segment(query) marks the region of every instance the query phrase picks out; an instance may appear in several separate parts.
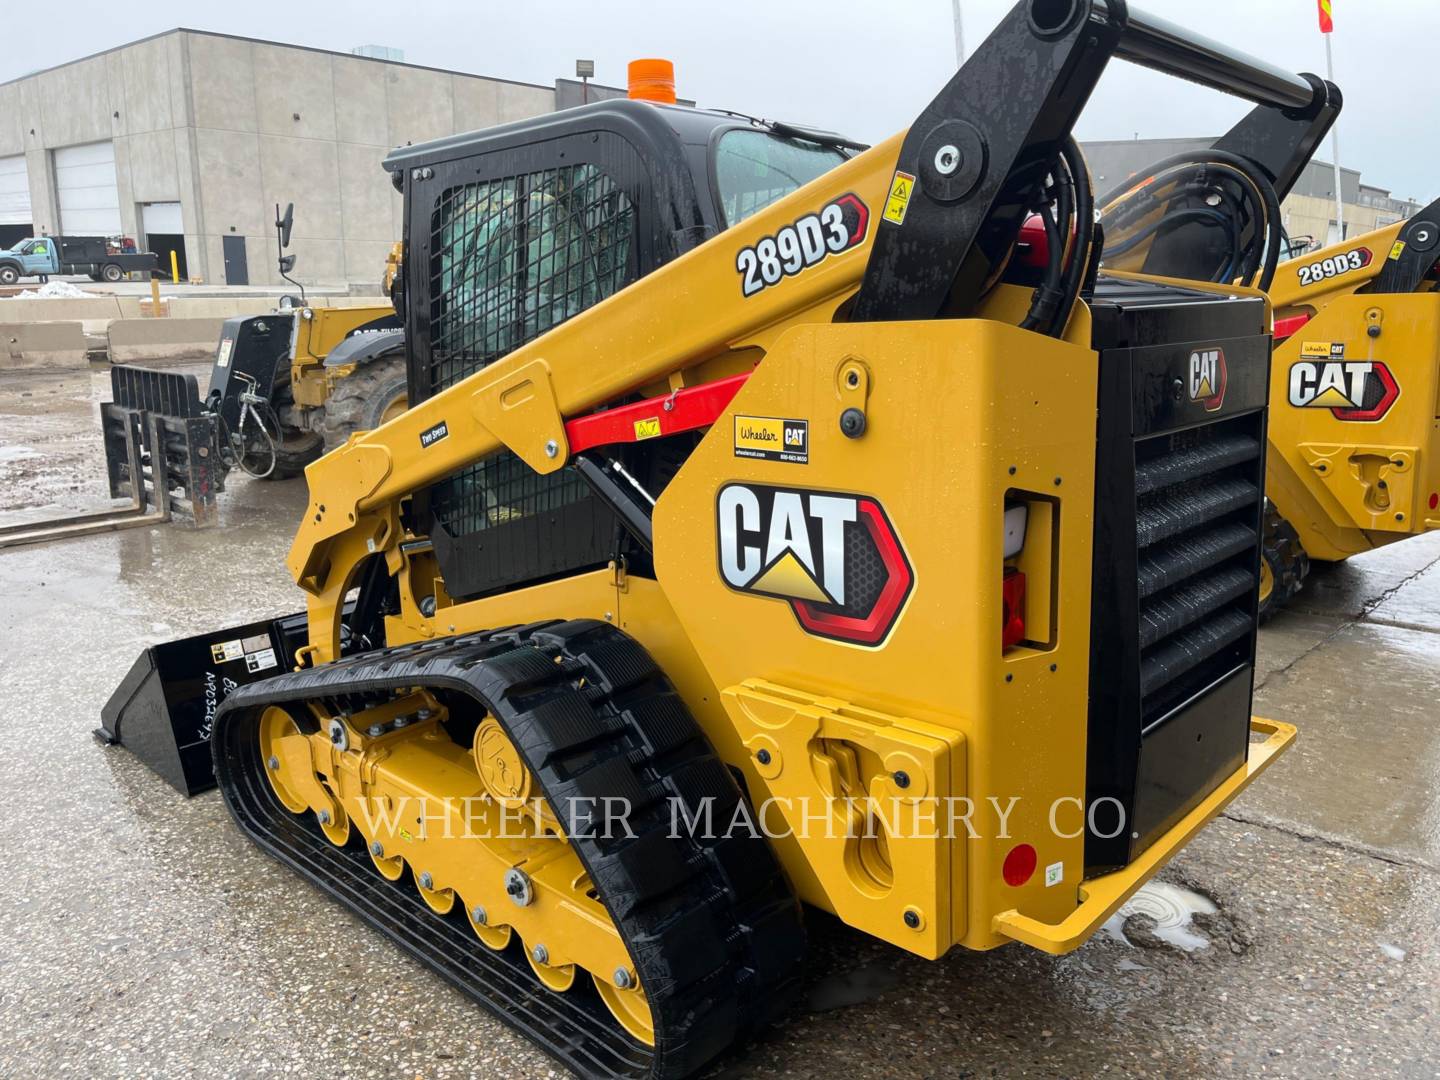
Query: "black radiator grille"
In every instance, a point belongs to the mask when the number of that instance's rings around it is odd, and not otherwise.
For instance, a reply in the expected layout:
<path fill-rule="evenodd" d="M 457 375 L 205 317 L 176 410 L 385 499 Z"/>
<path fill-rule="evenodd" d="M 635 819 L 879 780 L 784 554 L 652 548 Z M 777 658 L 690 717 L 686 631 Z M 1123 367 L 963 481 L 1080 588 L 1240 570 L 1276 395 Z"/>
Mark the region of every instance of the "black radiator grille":
<path fill-rule="evenodd" d="M 1142 439 L 1136 445 L 1136 543 L 1138 551 L 1139 640 L 1144 721 L 1155 719 L 1181 697 L 1214 681 L 1236 664 L 1229 647 L 1246 637 L 1251 625 L 1249 610 L 1257 584 L 1257 536 L 1254 528 L 1260 497 L 1257 469 L 1261 448 L 1248 417 Z"/>

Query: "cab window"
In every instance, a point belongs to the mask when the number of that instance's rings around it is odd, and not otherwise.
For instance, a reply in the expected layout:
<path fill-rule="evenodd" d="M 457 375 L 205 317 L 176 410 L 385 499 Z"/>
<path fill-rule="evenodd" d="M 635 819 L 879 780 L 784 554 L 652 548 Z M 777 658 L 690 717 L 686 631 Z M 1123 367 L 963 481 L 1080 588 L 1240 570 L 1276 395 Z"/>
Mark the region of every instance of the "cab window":
<path fill-rule="evenodd" d="M 726 226 L 734 225 L 815 179 L 846 160 L 846 155 L 839 149 L 803 140 L 783 138 L 765 131 L 741 128 L 725 132 L 717 141 L 714 152 L 717 192 Z"/>

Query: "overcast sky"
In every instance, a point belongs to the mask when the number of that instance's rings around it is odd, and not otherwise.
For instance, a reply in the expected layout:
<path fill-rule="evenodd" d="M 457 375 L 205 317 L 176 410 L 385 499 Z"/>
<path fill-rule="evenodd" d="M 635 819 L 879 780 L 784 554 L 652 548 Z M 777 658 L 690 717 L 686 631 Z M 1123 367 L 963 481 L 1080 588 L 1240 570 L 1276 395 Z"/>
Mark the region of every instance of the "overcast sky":
<path fill-rule="evenodd" d="M 408 62 L 546 84 L 572 73 L 575 58 L 594 58 L 599 81 L 623 86 L 626 60 L 649 54 L 674 59 L 681 93 L 710 105 L 831 128 L 872 142 L 906 126 L 954 70 L 951 0 L 460 0 L 387 0 L 383 3 L 234 0 L 72 0 L 59 4 L 0 0 L 0 82 L 180 25 L 344 51 L 359 43 L 402 47 Z M 1342 163 L 1361 170 L 1365 181 L 1426 202 L 1440 194 L 1440 153 L 1430 101 L 1435 92 L 1440 3 L 1435 0 L 1335 0 L 1336 80 L 1347 98 L 1340 127 Z M 1118 62 L 1107 72 L 1078 129 L 1085 139 L 1215 135 L 1245 112 L 1242 102 Z M 1325 71 L 1324 41 L 1317 28 L 1316 0 L 1134 0 L 1134 5 L 1295 70 Z M 1012 4 L 1006 0 L 964 0 L 966 45 L 974 50 Z"/>

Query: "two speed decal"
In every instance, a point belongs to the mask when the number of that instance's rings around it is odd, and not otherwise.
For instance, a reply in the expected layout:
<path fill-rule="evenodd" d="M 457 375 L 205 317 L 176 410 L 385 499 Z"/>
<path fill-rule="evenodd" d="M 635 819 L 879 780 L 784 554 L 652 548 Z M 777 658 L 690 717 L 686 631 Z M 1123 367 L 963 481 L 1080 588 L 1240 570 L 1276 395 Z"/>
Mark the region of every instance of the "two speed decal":
<path fill-rule="evenodd" d="M 830 255 L 841 253 L 860 244 L 866 236 L 870 214 L 864 202 L 853 193 L 847 193 L 824 206 L 820 211 L 807 214 L 738 252 L 735 266 L 742 280 L 742 294 L 748 297 L 818 264 Z"/>
<path fill-rule="evenodd" d="M 1301 286 L 1311 286 L 1341 275 L 1363 269 L 1373 261 L 1373 254 L 1369 249 L 1362 247 L 1298 267 L 1299 282 Z"/>

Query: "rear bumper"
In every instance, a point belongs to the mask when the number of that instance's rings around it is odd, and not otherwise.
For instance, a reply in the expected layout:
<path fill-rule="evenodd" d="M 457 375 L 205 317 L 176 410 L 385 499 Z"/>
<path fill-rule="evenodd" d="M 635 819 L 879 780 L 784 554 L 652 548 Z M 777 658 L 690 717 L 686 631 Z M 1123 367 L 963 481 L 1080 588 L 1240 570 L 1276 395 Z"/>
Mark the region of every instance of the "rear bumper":
<path fill-rule="evenodd" d="M 1124 869 L 1084 882 L 1080 887 L 1080 905 L 1060 923 L 1047 924 L 1011 909 L 994 916 L 991 927 L 996 933 L 1052 954 L 1064 954 L 1080 946 L 1182 847 L 1289 747 L 1298 730 L 1291 724 L 1251 716 L 1251 733 L 1265 736 L 1263 741 L 1250 744 L 1247 763 L 1222 782 L 1208 797 Z"/>

